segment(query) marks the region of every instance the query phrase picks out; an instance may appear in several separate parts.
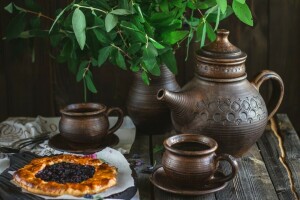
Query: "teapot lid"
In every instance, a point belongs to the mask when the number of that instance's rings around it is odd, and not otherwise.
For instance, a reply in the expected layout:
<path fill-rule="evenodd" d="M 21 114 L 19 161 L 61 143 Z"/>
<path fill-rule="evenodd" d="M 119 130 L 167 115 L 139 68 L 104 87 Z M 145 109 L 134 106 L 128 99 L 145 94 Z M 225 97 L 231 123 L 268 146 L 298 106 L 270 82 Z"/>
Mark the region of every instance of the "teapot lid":
<path fill-rule="evenodd" d="M 237 78 L 245 75 L 245 63 L 247 55 L 238 48 L 229 42 L 228 38 L 229 34 L 229 31 L 224 29 L 218 29 L 217 32 L 217 36 L 216 40 L 197 51 L 196 55 L 197 61 L 196 73 L 200 76 L 211 78 L 219 78 L 223 79 L 232 78 Z"/>

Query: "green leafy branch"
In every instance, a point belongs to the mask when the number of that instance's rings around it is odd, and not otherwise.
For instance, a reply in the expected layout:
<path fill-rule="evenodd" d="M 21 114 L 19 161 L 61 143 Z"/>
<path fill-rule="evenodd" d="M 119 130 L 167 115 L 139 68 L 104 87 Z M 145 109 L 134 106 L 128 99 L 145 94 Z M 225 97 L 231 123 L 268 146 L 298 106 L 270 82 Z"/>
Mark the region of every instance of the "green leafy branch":
<path fill-rule="evenodd" d="M 199 43 L 201 48 L 208 40 L 213 41 L 216 37 L 215 33 L 221 21 L 233 14 L 241 21 L 247 25 L 254 26 L 251 12 L 245 0 L 176 0 L 172 1 L 166 0 L 129 0 L 118 0 L 114 1 L 104 0 L 100 1 L 88 0 L 75 0 L 64 8 L 58 10 L 54 20 L 38 11 L 38 6 L 34 0 L 27 0 L 33 7 L 24 8 L 11 3 L 7 5 L 4 9 L 15 16 L 7 28 L 5 39 L 45 37 L 49 38 L 53 47 L 59 49 L 59 53 L 55 56 L 58 62 L 67 63 L 69 70 L 75 74 L 78 82 L 83 81 L 85 100 L 87 90 L 93 93 L 97 92 L 92 75 L 93 68 L 103 66 L 105 62 L 109 62 L 124 70 L 130 70 L 134 72 L 141 72 L 141 77 L 146 84 L 150 84 L 151 76 L 160 76 L 160 66 L 164 64 L 176 75 L 177 68 L 175 52 L 186 40 L 186 60 L 188 56 L 190 44 L 193 40 Z M 53 22 L 49 30 L 41 30 L 39 21 L 41 17 Z"/>

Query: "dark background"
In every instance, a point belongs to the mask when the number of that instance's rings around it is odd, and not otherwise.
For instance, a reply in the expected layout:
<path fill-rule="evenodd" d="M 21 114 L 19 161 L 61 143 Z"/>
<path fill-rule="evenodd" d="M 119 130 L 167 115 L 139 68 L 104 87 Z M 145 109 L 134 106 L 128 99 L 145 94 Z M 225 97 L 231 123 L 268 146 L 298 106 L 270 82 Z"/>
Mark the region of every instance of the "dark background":
<path fill-rule="evenodd" d="M 248 80 L 252 80 L 257 73 L 264 69 L 269 69 L 278 73 L 282 78 L 285 84 L 285 96 L 279 112 L 287 113 L 296 129 L 300 131 L 300 125 L 298 117 L 300 113 L 300 69 L 300 2 L 296 0 L 261 0 L 257 1 L 252 0 L 247 1 L 251 8 L 254 19 L 254 27 L 248 27 L 232 17 L 221 23 L 220 28 L 230 29 L 230 41 L 248 54 L 247 65 Z M 31 62 L 31 43 L 18 40 L 7 42 L 0 39 L 0 121 L 10 116 L 58 116 L 60 108 L 68 104 L 83 101 L 83 90 L 81 84 L 76 83 L 75 77 L 69 73 L 66 66 L 57 64 L 49 55 L 50 49 L 48 42 L 43 40 L 34 40 L 35 52 L 35 63 Z M 95 84 L 98 90 L 98 94 L 89 96 L 89 101 L 100 102 L 110 106 L 119 106 L 125 109 L 126 98 L 132 79 L 132 73 L 120 70 L 114 66 L 107 65 L 94 71 Z M 182 86 L 192 78 L 195 62 L 192 55 L 185 63 L 185 49 L 180 49 L 177 53 L 179 72 L 177 76 L 178 83 Z M 1 39 L 11 16 L 2 9 L 10 1 L 0 1 L 0 33 Z M 53 11 L 68 1 L 53 0 L 49 1 L 41 1 L 45 14 L 53 17 Z M 262 93 L 267 98 L 272 89 L 267 83 L 262 89 Z M 195 44 L 192 51 L 199 45 Z M 18 45 L 24 47 L 19 49 Z"/>

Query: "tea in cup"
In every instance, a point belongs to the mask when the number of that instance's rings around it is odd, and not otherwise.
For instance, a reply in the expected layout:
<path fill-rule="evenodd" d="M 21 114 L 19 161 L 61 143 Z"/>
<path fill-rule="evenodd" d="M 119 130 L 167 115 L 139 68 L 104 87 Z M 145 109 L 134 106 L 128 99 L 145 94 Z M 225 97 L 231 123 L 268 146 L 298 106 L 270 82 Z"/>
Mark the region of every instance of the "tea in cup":
<path fill-rule="evenodd" d="M 199 187 L 199 186 L 216 182 L 220 182 L 224 183 L 232 179 L 236 174 L 238 169 L 238 165 L 236 161 L 231 155 L 225 154 L 216 155 L 215 151 L 217 150 L 218 146 L 217 142 L 213 139 L 202 135 L 192 134 L 180 134 L 167 138 L 164 142 L 165 151 L 163 155 L 162 162 L 163 168 L 168 177 L 176 183 L 176 184 L 187 187 Z M 218 167 L 221 160 L 228 161 L 232 168 L 232 172 L 230 174 L 223 177 L 214 177 Z"/>
<path fill-rule="evenodd" d="M 101 139 L 108 135 L 113 133 L 122 125 L 123 121 L 123 111 L 119 108 L 107 108 L 105 105 L 96 103 L 80 103 L 78 104 L 72 104 L 67 106 L 60 111 L 62 115 L 59 124 L 59 129 L 62 136 L 69 141 L 76 143 L 100 143 Z M 113 127 L 109 128 L 108 116 L 114 112 L 117 114 L 118 118 L 117 122 Z"/>

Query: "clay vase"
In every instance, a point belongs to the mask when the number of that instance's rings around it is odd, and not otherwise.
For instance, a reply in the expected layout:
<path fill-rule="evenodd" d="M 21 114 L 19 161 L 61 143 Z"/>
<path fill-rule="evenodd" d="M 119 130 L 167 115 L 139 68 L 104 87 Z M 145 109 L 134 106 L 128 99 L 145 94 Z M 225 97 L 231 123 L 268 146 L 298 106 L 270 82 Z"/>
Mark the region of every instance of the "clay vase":
<path fill-rule="evenodd" d="M 122 125 L 123 121 L 123 111 L 119 108 L 107 108 L 104 104 L 90 103 L 79 103 L 77 104 L 71 104 L 60 110 L 61 114 L 61 118 L 59 122 L 59 127 L 60 133 L 66 140 L 74 143 L 95 144 L 100 143 L 102 138 L 106 137 L 108 135 L 113 133 Z M 110 129 L 109 126 L 108 116 L 112 113 L 116 113 L 118 117 L 117 121 Z"/>
<path fill-rule="evenodd" d="M 128 114 L 133 121 L 137 129 L 137 134 L 146 134 L 150 135 L 155 134 L 163 134 L 172 127 L 170 116 L 170 111 L 164 103 L 157 100 L 156 95 L 157 91 L 161 88 L 166 88 L 171 91 L 178 91 L 180 88 L 176 81 L 173 73 L 165 66 L 161 66 L 161 74 L 159 77 L 155 76 L 151 76 L 151 80 L 149 86 L 144 83 L 141 78 L 141 73 L 135 73 L 133 83 L 129 91 L 127 102 L 127 108 Z"/>
<path fill-rule="evenodd" d="M 238 165 L 236 160 L 231 156 L 227 154 L 223 154 L 217 155 L 215 152 L 218 147 L 217 142 L 211 138 L 202 135 L 194 134 L 180 134 L 167 138 L 164 142 L 165 151 L 162 158 L 162 165 L 167 176 L 176 184 L 184 187 L 191 188 L 198 188 L 204 185 L 217 182 L 220 183 L 224 183 L 234 178 L 237 173 L 238 169 Z M 227 175 L 221 178 L 216 178 L 214 175 L 218 168 L 220 160 L 228 161 L 231 166 L 232 171 Z"/>
<path fill-rule="evenodd" d="M 199 50 L 196 55 L 197 61 L 194 78 L 182 88 L 181 92 L 171 92 L 164 88 L 158 92 L 157 98 L 161 101 L 165 102 L 171 109 L 172 121 L 175 130 L 182 133 L 192 133 L 203 134 L 213 138 L 219 143 L 219 152 L 226 153 L 236 156 L 241 156 L 260 138 L 264 131 L 268 120 L 274 115 L 282 101 L 284 93 L 284 87 L 283 82 L 279 75 L 272 71 L 266 70 L 262 71 L 253 81 L 249 82 L 246 78 L 247 77 L 245 63 L 247 55 L 229 42 L 228 39 L 229 31 L 225 30 L 219 30 L 215 41 Z M 260 85 L 269 79 L 273 87 L 271 99 L 266 105 L 259 91 Z"/>

